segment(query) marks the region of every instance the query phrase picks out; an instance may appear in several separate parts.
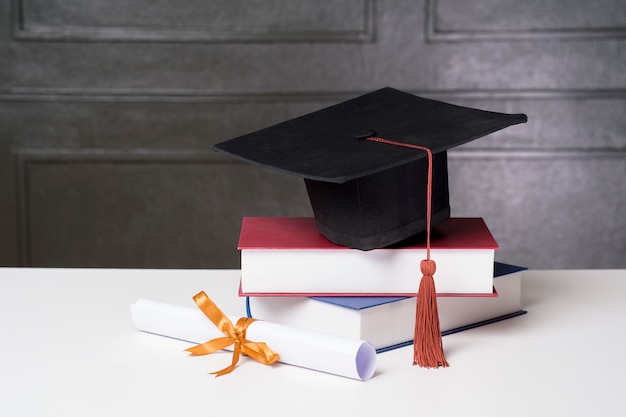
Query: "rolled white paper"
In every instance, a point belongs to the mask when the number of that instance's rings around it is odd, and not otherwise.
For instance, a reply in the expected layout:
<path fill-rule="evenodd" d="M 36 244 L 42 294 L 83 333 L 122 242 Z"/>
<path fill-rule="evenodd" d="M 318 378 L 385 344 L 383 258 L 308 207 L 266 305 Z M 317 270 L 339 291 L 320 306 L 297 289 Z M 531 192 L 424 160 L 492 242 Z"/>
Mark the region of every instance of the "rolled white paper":
<path fill-rule="evenodd" d="M 315 332 L 263 321 L 255 321 L 248 327 L 246 337 L 250 341 L 263 342 L 280 355 L 280 362 L 364 381 L 372 378 L 376 365 L 376 352 L 372 345 L 366 341 Z M 220 337 L 225 336 L 204 314 L 199 308 L 181 306 L 150 300 L 140 299 L 131 306 L 132 318 L 136 328 L 142 331 L 183 340 L 198 344 Z M 240 317 L 228 315 L 234 325 Z"/>

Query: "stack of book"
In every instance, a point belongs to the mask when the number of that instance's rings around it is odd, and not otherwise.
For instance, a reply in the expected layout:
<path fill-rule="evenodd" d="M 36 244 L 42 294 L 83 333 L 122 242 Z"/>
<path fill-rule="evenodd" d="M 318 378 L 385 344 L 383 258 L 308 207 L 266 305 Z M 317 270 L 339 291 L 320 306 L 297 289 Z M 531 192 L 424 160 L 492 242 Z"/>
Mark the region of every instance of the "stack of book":
<path fill-rule="evenodd" d="M 412 344 L 415 318 L 415 297 L 421 277 L 419 264 L 426 256 L 426 245 L 422 242 L 405 242 L 395 247 L 361 251 L 334 244 L 320 234 L 313 218 L 295 217 L 247 217 L 243 219 L 238 247 L 241 252 L 241 280 L 239 294 L 247 298 L 248 317 L 315 331 L 347 336 L 369 341 L 378 352 Z M 494 262 L 495 251 L 499 247 L 482 218 L 452 218 L 431 229 L 431 257 L 437 264 L 435 279 L 441 328 L 444 335 L 524 314 L 521 305 L 521 273 L 526 268 Z"/>

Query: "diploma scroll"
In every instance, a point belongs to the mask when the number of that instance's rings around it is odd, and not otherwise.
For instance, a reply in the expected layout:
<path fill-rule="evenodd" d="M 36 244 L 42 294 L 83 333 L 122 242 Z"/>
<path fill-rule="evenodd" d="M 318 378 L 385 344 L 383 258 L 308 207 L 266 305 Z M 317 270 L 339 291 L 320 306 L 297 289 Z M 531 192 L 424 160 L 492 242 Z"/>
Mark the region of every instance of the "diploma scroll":
<path fill-rule="evenodd" d="M 365 381 L 373 376 L 376 365 L 376 352 L 372 345 L 366 341 L 325 334 L 258 320 L 252 323 L 247 330 L 247 339 L 265 343 L 280 355 L 280 362 L 306 368 Z M 132 318 L 136 328 L 143 331 L 199 344 L 225 335 L 198 309 L 139 298 L 131 307 Z M 228 315 L 229 319 L 235 324 L 238 317 Z"/>

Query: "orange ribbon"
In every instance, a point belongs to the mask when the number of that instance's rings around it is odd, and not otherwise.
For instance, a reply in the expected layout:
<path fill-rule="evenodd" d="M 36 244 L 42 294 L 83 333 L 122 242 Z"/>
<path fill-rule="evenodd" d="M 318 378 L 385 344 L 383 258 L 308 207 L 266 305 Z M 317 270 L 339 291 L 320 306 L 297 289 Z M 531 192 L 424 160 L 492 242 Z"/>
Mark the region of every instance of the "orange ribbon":
<path fill-rule="evenodd" d="M 279 355 L 262 342 L 253 342 L 246 339 L 246 332 L 248 327 L 255 319 L 245 317 L 241 317 L 234 326 L 229 319 L 203 291 L 192 297 L 201 311 L 227 336 L 214 339 L 187 349 L 191 356 L 196 356 L 210 354 L 234 344 L 233 356 L 231 365 L 219 371 L 210 373 L 220 377 L 233 371 L 239 360 L 240 354 L 249 356 L 261 363 L 268 365 L 274 363 L 280 359 Z"/>

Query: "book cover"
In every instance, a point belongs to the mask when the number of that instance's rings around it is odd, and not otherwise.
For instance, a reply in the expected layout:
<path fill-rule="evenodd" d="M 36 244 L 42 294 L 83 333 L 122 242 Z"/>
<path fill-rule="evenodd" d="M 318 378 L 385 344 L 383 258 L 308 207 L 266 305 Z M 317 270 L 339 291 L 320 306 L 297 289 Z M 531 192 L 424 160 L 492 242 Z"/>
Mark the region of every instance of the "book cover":
<path fill-rule="evenodd" d="M 352 249 L 333 243 L 320 234 L 317 228 L 313 217 L 243 217 L 242 224 L 238 245 L 238 249 L 243 250 L 260 249 L 264 250 L 297 249 L 353 251 Z M 436 249 L 498 249 L 498 245 L 482 218 L 451 218 L 445 222 L 433 227 L 431 234 L 431 248 Z M 391 247 L 393 249 L 407 250 L 418 249 L 425 249 L 425 242 L 417 242 L 406 245 Z"/>
<path fill-rule="evenodd" d="M 238 247 L 241 252 L 241 295 L 312 294 L 319 295 L 352 294 L 412 295 L 416 292 L 421 276 L 419 264 L 426 256 L 425 243 L 421 242 L 368 251 L 352 249 L 334 244 L 322 236 L 316 227 L 314 218 L 282 217 L 247 217 L 243 219 Z M 437 264 L 435 283 L 439 294 L 474 294 L 493 295 L 493 264 L 497 243 L 482 218 L 453 218 L 432 228 L 431 257 Z"/>
<path fill-rule="evenodd" d="M 246 297 L 248 316 L 312 330 L 337 334 L 370 341 L 378 352 L 412 344 L 415 315 L 415 297 L 340 297 Z M 521 304 L 521 282 L 522 272 L 527 268 L 495 262 L 494 267 L 494 285 L 498 293 L 498 297 L 489 298 L 477 297 L 438 297 L 438 305 L 442 334 L 445 335 L 469 329 L 524 314 Z"/>

